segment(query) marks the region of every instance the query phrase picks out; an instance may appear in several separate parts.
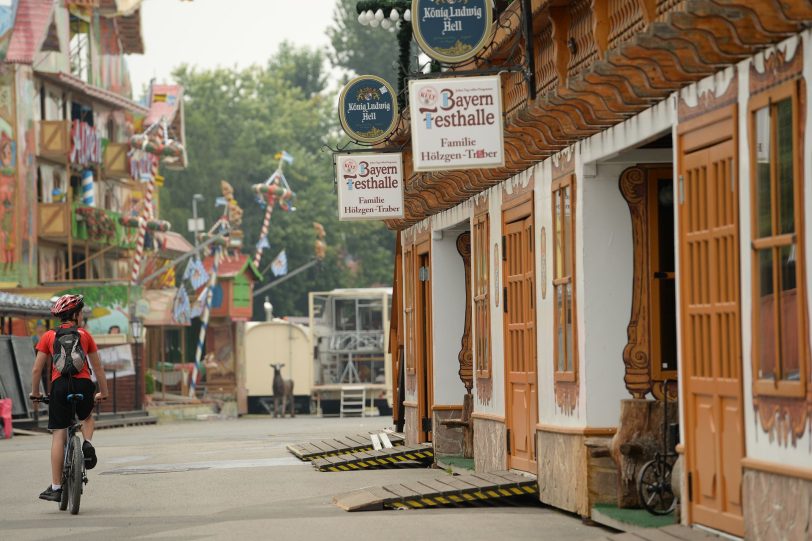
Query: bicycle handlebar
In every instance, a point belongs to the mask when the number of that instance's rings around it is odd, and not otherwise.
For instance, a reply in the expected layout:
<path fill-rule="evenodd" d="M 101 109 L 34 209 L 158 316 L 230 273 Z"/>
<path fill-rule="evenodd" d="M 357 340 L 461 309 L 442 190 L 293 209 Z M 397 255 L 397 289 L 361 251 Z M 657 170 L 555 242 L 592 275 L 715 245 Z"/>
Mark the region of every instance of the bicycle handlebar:
<path fill-rule="evenodd" d="M 29 395 L 29 399 L 30 399 L 34 402 L 41 402 L 47 404 L 49 403 L 50 399 L 49 395 L 37 396 Z"/>

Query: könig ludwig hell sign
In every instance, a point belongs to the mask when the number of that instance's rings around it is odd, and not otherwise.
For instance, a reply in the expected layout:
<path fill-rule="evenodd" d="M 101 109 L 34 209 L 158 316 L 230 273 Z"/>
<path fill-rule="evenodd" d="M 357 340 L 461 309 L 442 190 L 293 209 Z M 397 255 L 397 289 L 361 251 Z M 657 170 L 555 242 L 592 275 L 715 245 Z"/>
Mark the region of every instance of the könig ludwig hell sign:
<path fill-rule="evenodd" d="M 397 102 L 392 87 L 384 80 L 378 77 L 370 75 L 364 75 L 349 81 L 342 90 L 339 97 L 339 117 L 343 129 L 355 141 L 367 143 L 376 143 L 385 139 L 396 127 L 399 120 Z"/>
<path fill-rule="evenodd" d="M 359 220 L 399 219 L 404 217 L 403 202 L 403 182 L 402 153 L 358 154 L 337 154 L 337 178 L 339 209 L 339 217 L 340 221 Z"/>
<path fill-rule="evenodd" d="M 504 153 L 501 90 L 500 76 L 410 81 L 409 94 L 414 171 L 421 171 L 498 167 L 504 165 Z"/>
<path fill-rule="evenodd" d="M 413 0 L 411 9 L 415 37 L 422 50 L 433 59 L 449 64 L 461 63 L 473 57 L 482 50 L 491 34 L 492 22 L 491 0 L 466 0 L 462 1 L 436 0 Z"/>

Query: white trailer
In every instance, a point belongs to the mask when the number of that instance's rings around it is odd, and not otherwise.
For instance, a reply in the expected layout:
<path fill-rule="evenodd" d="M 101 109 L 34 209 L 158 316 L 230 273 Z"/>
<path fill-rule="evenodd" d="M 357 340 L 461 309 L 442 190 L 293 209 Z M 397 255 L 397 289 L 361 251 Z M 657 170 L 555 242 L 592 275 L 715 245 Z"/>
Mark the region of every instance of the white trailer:
<path fill-rule="evenodd" d="M 319 414 L 339 414 L 342 391 L 351 388 L 355 391 L 363 389 L 368 404 L 377 408 L 382 415 L 391 415 L 392 401 L 392 377 L 390 355 L 388 347 L 390 310 L 393 288 L 366 288 L 362 289 L 337 289 L 325 292 L 310 292 L 309 297 L 309 326 L 312 338 L 313 352 L 313 383 L 312 392 Z"/>
<path fill-rule="evenodd" d="M 275 319 L 268 322 L 246 322 L 244 344 L 246 375 L 246 383 L 249 413 L 268 413 L 267 406 L 273 407 L 273 394 L 272 385 L 274 374 L 271 364 L 284 364 L 282 371 L 283 378 L 294 380 L 294 394 L 297 413 L 310 413 L 313 379 L 313 350 L 310 330 L 305 326 L 292 323 L 282 319 Z"/>

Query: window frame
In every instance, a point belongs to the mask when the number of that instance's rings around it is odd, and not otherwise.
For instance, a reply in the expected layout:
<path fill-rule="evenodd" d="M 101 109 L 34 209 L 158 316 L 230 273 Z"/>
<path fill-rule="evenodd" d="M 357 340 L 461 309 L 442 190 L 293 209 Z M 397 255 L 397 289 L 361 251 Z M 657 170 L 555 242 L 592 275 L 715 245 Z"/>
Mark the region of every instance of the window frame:
<path fill-rule="evenodd" d="M 416 360 L 415 355 L 416 349 L 415 338 L 416 340 L 415 317 L 415 302 L 414 295 L 416 274 L 415 269 L 415 248 L 414 244 L 410 244 L 403 247 L 404 285 L 403 295 L 404 335 L 404 348 L 405 366 L 406 374 L 416 374 Z"/>
<path fill-rule="evenodd" d="M 805 397 L 809 360 L 809 332 L 807 328 L 804 235 L 804 213 L 803 142 L 800 131 L 801 111 L 802 79 L 796 78 L 751 96 L 748 106 L 748 118 L 750 163 L 751 279 L 752 302 L 751 310 L 752 347 L 751 354 L 753 387 L 755 395 L 790 397 Z M 783 364 L 780 352 L 782 340 L 778 333 L 775 346 L 775 376 L 771 379 L 759 378 L 760 359 L 758 354 L 760 347 L 758 324 L 760 314 L 759 307 L 759 255 L 764 249 L 777 250 L 785 246 L 791 246 L 794 242 L 796 249 L 796 266 L 795 273 L 797 294 L 799 381 L 782 380 Z M 776 228 L 779 219 L 777 191 L 778 190 L 776 122 L 777 103 L 790 99 L 792 106 L 793 189 L 794 234 L 781 234 Z M 770 196 L 771 232 L 769 236 L 759 237 L 758 232 L 757 184 L 758 178 L 756 143 L 756 114 L 765 107 L 769 108 L 770 134 Z M 778 301 L 773 308 L 774 329 L 780 329 L 780 259 L 773 258 L 773 290 Z"/>
<path fill-rule="evenodd" d="M 577 300 L 575 280 L 576 272 L 575 250 L 576 216 L 576 174 L 571 173 L 553 181 L 551 187 L 553 266 L 552 278 L 553 292 L 553 366 L 555 382 L 577 382 L 579 370 L 578 345 L 577 306 Z M 559 348 L 558 343 L 558 333 L 562 323 L 566 329 L 566 324 L 563 320 L 566 316 L 566 309 L 563 315 L 559 314 L 557 298 L 559 287 L 566 287 L 567 283 L 571 285 L 572 343 L 572 370 L 558 370 L 558 363 Z M 569 187 L 570 197 L 570 234 L 568 250 L 565 256 L 569 261 L 569 275 L 562 274 L 559 278 L 557 273 L 559 268 L 558 231 L 559 223 L 564 224 L 563 190 Z M 562 197 L 562 218 L 559 222 L 556 210 L 556 201 L 558 197 Z"/>
<path fill-rule="evenodd" d="M 483 212 L 476 215 L 473 220 L 472 253 L 473 290 L 474 332 L 474 365 L 476 377 L 484 379 L 490 378 L 492 373 L 492 342 L 490 334 L 491 327 L 490 260 L 490 216 L 488 212 Z M 485 326 L 488 332 L 487 341 L 487 352 L 480 347 L 483 342 L 478 331 L 479 325 L 479 310 L 484 304 L 484 311 L 482 316 L 485 320 Z M 484 269 L 480 269 L 478 263 L 483 252 L 484 250 Z"/>

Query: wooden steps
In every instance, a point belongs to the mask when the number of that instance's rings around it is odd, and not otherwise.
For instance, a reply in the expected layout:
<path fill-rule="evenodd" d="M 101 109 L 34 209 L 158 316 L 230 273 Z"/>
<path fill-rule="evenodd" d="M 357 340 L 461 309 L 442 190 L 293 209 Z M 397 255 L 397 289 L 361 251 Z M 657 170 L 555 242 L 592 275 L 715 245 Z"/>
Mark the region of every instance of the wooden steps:
<path fill-rule="evenodd" d="M 364 469 L 375 469 L 399 467 L 422 464 L 426 466 L 430 465 L 435 459 L 432 444 L 422 444 L 413 446 L 399 445 L 395 447 L 376 450 L 358 451 L 348 454 L 323 457 L 312 461 L 313 466 L 320 471 L 328 472 L 349 471 Z"/>
<path fill-rule="evenodd" d="M 504 471 L 488 473 L 474 473 L 467 475 L 442 475 L 434 479 L 377 487 L 366 488 L 335 496 L 332 502 L 345 511 L 357 511 L 391 509 L 416 509 L 440 507 L 452 507 L 485 504 L 496 505 L 520 498 L 531 497 L 538 499 L 538 485 L 536 479 Z"/>
<path fill-rule="evenodd" d="M 315 441 L 296 443 L 287 446 L 287 450 L 302 461 L 311 461 L 317 459 L 362 451 L 368 451 L 373 449 L 372 433 L 348 435 L 330 439 Z M 392 433 L 385 433 L 393 446 L 403 445 L 405 441 L 403 436 Z"/>

